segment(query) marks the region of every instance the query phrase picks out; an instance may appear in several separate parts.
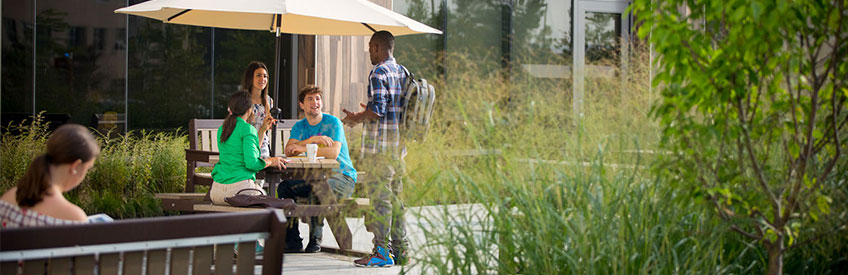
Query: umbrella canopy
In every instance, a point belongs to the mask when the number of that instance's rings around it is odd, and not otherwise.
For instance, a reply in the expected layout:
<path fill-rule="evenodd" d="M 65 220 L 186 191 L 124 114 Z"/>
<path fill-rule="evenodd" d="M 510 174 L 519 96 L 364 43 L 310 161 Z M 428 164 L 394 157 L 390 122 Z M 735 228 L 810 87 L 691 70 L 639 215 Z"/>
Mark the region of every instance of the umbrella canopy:
<path fill-rule="evenodd" d="M 296 34 L 323 35 L 371 35 L 377 30 L 387 30 L 396 36 L 409 34 L 424 33 L 442 34 L 442 32 L 378 5 L 364 0 L 263 0 L 243 1 L 221 0 L 152 0 L 116 10 L 115 13 L 131 14 L 159 20 L 168 23 L 235 29 L 258 30 Z"/>

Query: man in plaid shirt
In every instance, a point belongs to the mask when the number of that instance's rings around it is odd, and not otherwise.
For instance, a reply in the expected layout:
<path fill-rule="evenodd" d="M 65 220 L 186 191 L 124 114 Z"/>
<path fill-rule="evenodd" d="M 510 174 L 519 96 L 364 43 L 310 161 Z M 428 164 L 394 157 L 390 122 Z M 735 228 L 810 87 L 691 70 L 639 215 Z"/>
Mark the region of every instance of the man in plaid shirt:
<path fill-rule="evenodd" d="M 400 137 L 399 126 L 404 105 L 402 101 L 403 85 L 406 80 L 405 70 L 402 65 L 397 64 L 393 56 L 394 36 L 387 31 L 380 31 L 373 34 L 369 43 L 369 54 L 374 69 L 369 73 L 368 103 L 360 105 L 366 109 L 357 113 L 344 110 L 346 116 L 342 121 L 349 125 L 363 124 L 361 151 L 361 169 L 368 171 L 367 180 L 364 185 L 368 191 L 374 211 L 366 216 L 366 229 L 374 234 L 374 249 L 372 255 L 355 261 L 356 266 L 373 267 L 385 267 L 406 262 L 407 241 L 404 215 L 405 209 L 399 198 L 402 187 L 402 178 L 405 173 L 405 165 L 403 159 L 406 153 L 404 142 Z M 391 247 L 387 247 L 389 232 L 391 236 Z"/>

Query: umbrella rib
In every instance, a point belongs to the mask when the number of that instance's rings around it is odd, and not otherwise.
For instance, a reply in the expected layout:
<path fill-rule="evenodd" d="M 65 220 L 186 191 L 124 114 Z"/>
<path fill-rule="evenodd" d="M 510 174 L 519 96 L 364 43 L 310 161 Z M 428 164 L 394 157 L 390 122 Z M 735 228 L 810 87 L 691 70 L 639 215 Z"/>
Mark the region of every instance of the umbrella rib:
<path fill-rule="evenodd" d="M 180 16 L 192 10 L 193 9 L 186 9 L 170 17 L 165 21 L 168 22 L 169 22 L 175 18 Z"/>
<path fill-rule="evenodd" d="M 377 30 L 376 30 L 368 24 L 366 23 L 360 23 L 365 26 L 373 32 L 375 32 L 376 34 Z"/>

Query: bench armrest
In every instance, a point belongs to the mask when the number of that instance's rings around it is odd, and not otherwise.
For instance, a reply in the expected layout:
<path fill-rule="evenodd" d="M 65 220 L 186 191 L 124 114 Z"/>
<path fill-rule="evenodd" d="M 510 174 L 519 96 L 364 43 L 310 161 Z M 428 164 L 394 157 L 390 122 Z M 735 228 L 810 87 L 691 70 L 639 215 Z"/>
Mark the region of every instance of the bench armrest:
<path fill-rule="evenodd" d="M 193 149 L 185 149 L 186 154 L 185 155 L 185 159 L 188 161 L 192 161 L 209 162 L 210 156 L 215 156 L 219 155 L 219 152 L 205 151 Z"/>

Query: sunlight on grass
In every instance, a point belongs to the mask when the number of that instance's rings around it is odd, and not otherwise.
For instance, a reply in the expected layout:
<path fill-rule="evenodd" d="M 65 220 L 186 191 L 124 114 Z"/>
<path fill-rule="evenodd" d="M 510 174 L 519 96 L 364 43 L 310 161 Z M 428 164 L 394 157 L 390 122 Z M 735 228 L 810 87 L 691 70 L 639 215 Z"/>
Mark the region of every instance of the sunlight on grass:
<path fill-rule="evenodd" d="M 451 85 L 438 87 L 437 107 L 431 131 L 425 143 L 411 143 L 406 161 L 409 173 L 404 196 L 411 205 L 470 205 L 465 211 L 446 206 L 438 213 L 418 213 L 427 242 L 416 255 L 424 273 L 453 274 L 523 273 L 527 274 L 679 273 L 694 272 L 722 273 L 759 271 L 758 254 L 710 219 L 711 214 L 686 193 L 675 190 L 651 173 L 650 166 L 658 151 L 659 127 L 650 117 L 650 106 L 656 98 L 649 89 L 647 51 L 635 50 L 625 82 L 618 77 L 587 77 L 583 120 L 575 120 L 572 110 L 570 79 L 537 79 L 519 74 L 506 81 L 499 75 L 480 74 L 474 67 L 450 68 Z M 474 64 L 460 61 L 452 64 Z"/>

